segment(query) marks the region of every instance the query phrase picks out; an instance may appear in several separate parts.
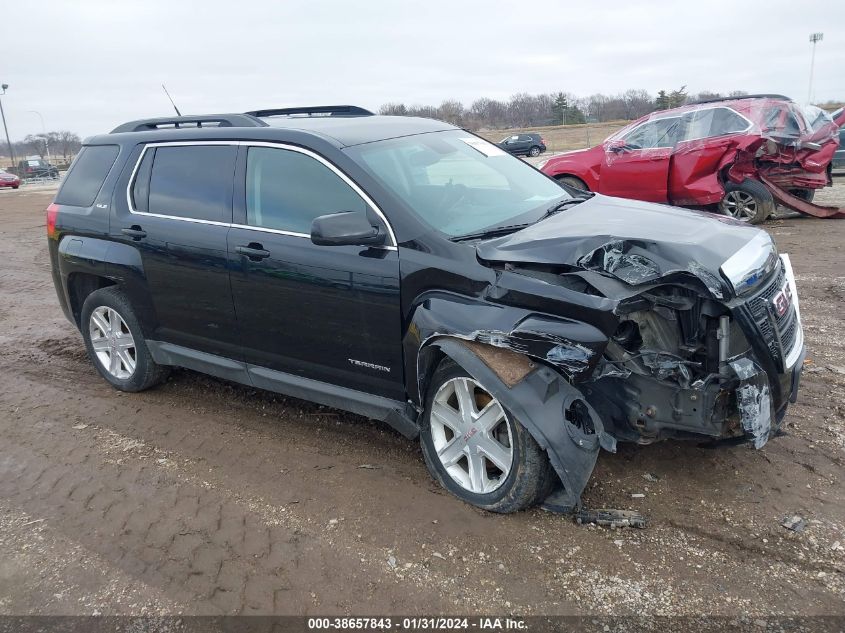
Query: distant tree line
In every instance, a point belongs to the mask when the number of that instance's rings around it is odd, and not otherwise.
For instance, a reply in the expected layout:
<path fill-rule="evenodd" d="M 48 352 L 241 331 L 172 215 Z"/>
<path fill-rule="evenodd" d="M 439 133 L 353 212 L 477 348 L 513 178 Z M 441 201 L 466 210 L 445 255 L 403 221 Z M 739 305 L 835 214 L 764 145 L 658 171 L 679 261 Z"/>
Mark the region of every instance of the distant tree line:
<path fill-rule="evenodd" d="M 483 97 L 472 102 L 468 107 L 456 100 L 446 100 L 438 106 L 420 105 L 407 105 L 399 102 L 383 104 L 379 110 L 382 115 L 394 115 L 417 116 L 442 120 L 467 129 L 500 129 L 582 124 L 586 122 L 601 122 L 635 119 L 657 110 L 671 108 L 700 100 L 747 95 L 745 91 L 735 91 L 725 94 L 706 91 L 693 95 L 687 93 L 685 85 L 679 89 L 667 91 L 662 90 L 655 96 L 642 89 L 632 89 L 613 95 L 598 93 L 583 98 L 564 90 L 556 93 L 538 94 L 517 93 L 505 101 Z"/>
<path fill-rule="evenodd" d="M 12 143 L 12 147 L 17 161 L 29 156 L 37 156 L 47 159 L 48 153 L 56 161 L 60 156 L 63 162 L 67 162 L 81 149 L 81 139 L 79 135 L 69 131 L 53 131 L 51 132 L 27 135 L 23 140 Z M 1 143 L 0 148 L 0 153 L 5 154 L 9 151 L 6 143 Z"/>

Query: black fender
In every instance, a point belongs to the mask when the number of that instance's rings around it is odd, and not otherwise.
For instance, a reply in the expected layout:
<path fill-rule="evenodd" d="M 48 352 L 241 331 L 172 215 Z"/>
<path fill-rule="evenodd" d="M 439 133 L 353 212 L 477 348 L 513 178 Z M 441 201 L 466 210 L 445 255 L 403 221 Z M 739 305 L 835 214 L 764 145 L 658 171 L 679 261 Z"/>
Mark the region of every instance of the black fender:
<path fill-rule="evenodd" d="M 113 284 L 119 285 L 128 296 L 132 305 L 139 317 L 139 321 L 142 325 L 154 322 L 152 302 L 144 281 L 144 272 L 140 251 L 132 245 L 112 240 L 89 236 L 68 235 L 62 237 L 58 245 L 57 254 L 57 267 L 61 286 L 59 297 L 66 315 L 75 325 L 78 315 L 73 314 L 70 290 L 73 274 L 83 274 L 102 278 Z M 148 337 L 151 332 L 144 332 Z"/>
<path fill-rule="evenodd" d="M 600 360 L 608 341 L 608 336 L 595 326 L 575 319 L 541 313 L 533 310 L 493 303 L 483 298 L 474 298 L 442 292 L 432 292 L 421 298 L 411 316 L 411 322 L 403 342 L 409 396 L 422 406 L 426 384 L 437 358 L 426 349 L 432 340 L 445 335 L 511 350 L 558 369 L 569 381 L 578 382 L 589 379 Z"/>
<path fill-rule="evenodd" d="M 475 378 L 506 408 L 510 411 L 547 453 L 551 463 L 563 486 L 551 495 L 546 504 L 549 508 L 560 511 L 570 511 L 580 506 L 580 497 L 592 473 L 600 447 L 615 452 L 615 440 L 605 433 L 600 417 L 584 398 L 581 392 L 556 371 L 545 365 L 531 363 L 529 372 L 515 383 L 511 379 L 508 383 L 469 347 L 474 344 L 446 335 L 433 340 L 429 345 L 436 347 Z"/>

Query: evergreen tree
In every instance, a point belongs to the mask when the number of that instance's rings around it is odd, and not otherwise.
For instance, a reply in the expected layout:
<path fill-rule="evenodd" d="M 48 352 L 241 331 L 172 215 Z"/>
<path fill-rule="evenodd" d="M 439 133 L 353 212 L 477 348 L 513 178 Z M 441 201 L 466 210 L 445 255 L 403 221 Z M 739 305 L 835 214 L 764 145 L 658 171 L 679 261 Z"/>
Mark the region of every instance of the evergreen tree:
<path fill-rule="evenodd" d="M 558 92 L 555 98 L 553 106 L 553 110 L 557 116 L 561 124 L 566 124 L 567 114 L 569 107 L 567 99 L 563 92 Z"/>
<path fill-rule="evenodd" d="M 672 108 L 678 107 L 684 105 L 687 99 L 686 87 L 684 84 L 680 89 L 672 91 L 668 97 L 669 101 L 669 107 Z"/>

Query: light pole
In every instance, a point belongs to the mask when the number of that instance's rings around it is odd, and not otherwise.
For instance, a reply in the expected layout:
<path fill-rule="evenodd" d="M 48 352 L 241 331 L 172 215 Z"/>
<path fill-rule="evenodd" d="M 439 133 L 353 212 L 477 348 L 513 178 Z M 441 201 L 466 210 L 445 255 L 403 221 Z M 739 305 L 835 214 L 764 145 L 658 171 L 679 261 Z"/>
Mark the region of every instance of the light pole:
<path fill-rule="evenodd" d="M 814 68 L 814 64 L 816 45 L 818 42 L 823 40 L 823 33 L 818 32 L 810 34 L 809 39 L 812 45 L 811 60 L 807 105 L 811 104 L 813 83 Z"/>
<path fill-rule="evenodd" d="M 48 163 L 52 163 L 50 154 L 49 145 L 48 135 L 47 135 L 43 117 L 40 112 L 32 110 L 28 111 L 31 113 L 37 114 L 41 121 L 42 133 L 44 139 L 47 158 Z"/>
<path fill-rule="evenodd" d="M 10 156 L 11 161 L 13 167 L 15 164 L 15 159 L 13 150 L 9 135 L 4 113 L 2 105 L 2 99 L 0 99 L 0 117 L 2 120 Z M 5 95 L 8 88 L 8 84 L 3 83 L 0 87 L 2 90 L 1 96 Z"/>

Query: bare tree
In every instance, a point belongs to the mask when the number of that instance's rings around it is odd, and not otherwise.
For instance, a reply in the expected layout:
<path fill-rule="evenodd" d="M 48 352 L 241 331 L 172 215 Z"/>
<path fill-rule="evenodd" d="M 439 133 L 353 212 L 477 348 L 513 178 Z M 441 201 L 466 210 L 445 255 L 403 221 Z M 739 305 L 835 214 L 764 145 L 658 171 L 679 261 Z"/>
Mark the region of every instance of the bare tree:
<path fill-rule="evenodd" d="M 447 100 L 442 102 L 440 106 L 437 109 L 435 118 L 448 122 L 459 127 L 463 127 L 464 123 L 464 108 L 461 102 L 454 100 Z"/>
<path fill-rule="evenodd" d="M 644 89 L 629 89 L 622 93 L 611 95 L 597 93 L 584 98 L 570 93 L 514 94 L 505 102 L 485 97 L 477 99 L 467 108 L 459 101 L 452 99 L 444 101 L 438 106 L 412 105 L 407 107 L 402 103 L 387 103 L 380 107 L 380 114 L 417 116 L 444 120 L 465 128 L 476 130 L 482 128 L 492 129 L 536 127 L 561 124 L 565 112 L 567 125 L 588 121 L 604 122 L 618 120 L 634 120 L 654 111 L 681 106 L 692 101 L 721 97 L 719 92 L 704 91 L 691 96 L 686 93 L 686 85 L 671 91 L 660 90 L 655 98 Z M 745 91 L 731 91 L 727 97 L 737 97 L 746 95 Z"/>
<path fill-rule="evenodd" d="M 65 130 L 50 133 L 55 140 L 51 140 L 51 146 L 57 154 L 61 154 L 64 162 L 68 162 L 81 148 L 81 138 L 75 133 Z"/>
<path fill-rule="evenodd" d="M 27 135 L 24 139 L 24 144 L 29 154 L 36 154 L 43 159 L 47 154 L 47 148 L 48 138 L 46 134 L 37 134 L 35 135 Z"/>
<path fill-rule="evenodd" d="M 403 103 L 388 103 L 380 106 L 379 112 L 381 115 L 404 116 L 408 115 L 408 110 Z"/>
<path fill-rule="evenodd" d="M 625 105 L 625 118 L 630 120 L 637 119 L 651 112 L 655 109 L 654 101 L 650 94 L 646 91 L 641 89 L 629 89 L 622 95 Z"/>

